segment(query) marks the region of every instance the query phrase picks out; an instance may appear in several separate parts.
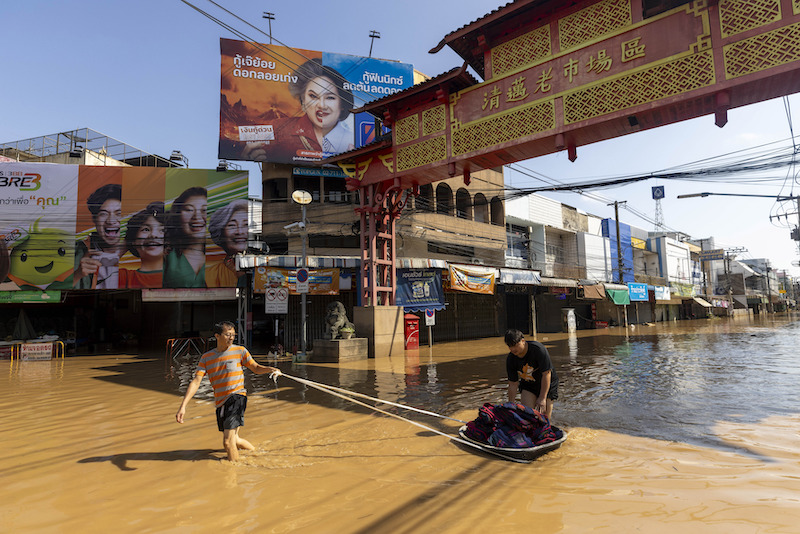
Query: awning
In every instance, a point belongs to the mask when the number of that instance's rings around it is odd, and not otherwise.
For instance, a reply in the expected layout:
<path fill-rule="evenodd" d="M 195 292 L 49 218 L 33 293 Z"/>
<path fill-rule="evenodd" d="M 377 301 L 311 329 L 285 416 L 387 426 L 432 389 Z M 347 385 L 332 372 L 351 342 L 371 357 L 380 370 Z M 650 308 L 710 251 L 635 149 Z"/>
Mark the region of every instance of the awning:
<path fill-rule="evenodd" d="M 609 289 L 606 285 L 606 291 L 607 295 L 615 304 L 620 305 L 625 305 L 630 304 L 629 294 L 627 289 Z"/>
<path fill-rule="evenodd" d="M 397 268 L 412 268 L 416 269 L 421 268 L 427 268 L 448 269 L 448 263 L 444 260 L 420 258 L 398 258 L 396 264 Z"/>
<path fill-rule="evenodd" d="M 541 276 L 539 272 L 530 270 L 507 269 L 501 268 L 499 282 L 500 284 L 519 285 L 541 285 Z"/>
<path fill-rule="evenodd" d="M 545 277 L 541 277 L 541 285 L 549 287 L 577 287 L 577 281 L 572 279 L 553 278 Z"/>
<path fill-rule="evenodd" d="M 709 308 L 714 307 L 710 303 L 703 299 L 699 297 L 693 297 L 693 300 L 700 305 L 704 307 Z"/>
<path fill-rule="evenodd" d="M 581 287 L 583 290 L 583 298 L 585 299 L 602 300 L 606 298 L 606 291 L 603 284 L 594 284 L 590 285 L 582 285 Z"/>

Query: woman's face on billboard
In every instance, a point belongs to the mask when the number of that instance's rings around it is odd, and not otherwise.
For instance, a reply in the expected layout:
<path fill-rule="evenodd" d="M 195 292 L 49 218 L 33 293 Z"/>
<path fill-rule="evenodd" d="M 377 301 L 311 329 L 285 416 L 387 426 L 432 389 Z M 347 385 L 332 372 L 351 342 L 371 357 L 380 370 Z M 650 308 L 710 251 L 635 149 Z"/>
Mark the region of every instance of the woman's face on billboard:
<path fill-rule="evenodd" d="M 231 254 L 245 251 L 247 247 L 248 229 L 248 215 L 246 211 L 242 210 L 238 210 L 231 216 L 224 229 L 224 247 L 226 251 Z"/>
<path fill-rule="evenodd" d="M 187 198 L 181 209 L 180 216 L 181 228 L 183 233 L 194 241 L 201 241 L 205 239 L 207 215 L 207 197 L 197 195 Z"/>
<path fill-rule="evenodd" d="M 320 129 L 324 135 L 331 131 L 339 121 L 341 102 L 337 88 L 333 81 L 324 75 L 310 80 L 302 94 L 302 107 L 316 129 Z"/>
<path fill-rule="evenodd" d="M 135 243 L 140 257 L 144 257 L 157 258 L 163 256 L 164 250 L 164 225 L 151 215 L 144 222 L 137 232 Z"/>

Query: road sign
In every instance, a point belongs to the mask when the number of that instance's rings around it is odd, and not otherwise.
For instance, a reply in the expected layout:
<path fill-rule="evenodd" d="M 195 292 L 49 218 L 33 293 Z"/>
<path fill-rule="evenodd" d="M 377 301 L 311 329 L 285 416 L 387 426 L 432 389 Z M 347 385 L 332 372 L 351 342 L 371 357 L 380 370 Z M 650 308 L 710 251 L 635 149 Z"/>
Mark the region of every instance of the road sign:
<path fill-rule="evenodd" d="M 283 287 L 276 288 L 267 288 L 265 292 L 265 314 L 288 314 L 288 300 L 289 292 L 287 288 Z"/>
<path fill-rule="evenodd" d="M 296 277 L 296 289 L 298 293 L 309 293 L 309 272 L 306 268 L 301 268 L 297 270 Z"/>
<path fill-rule="evenodd" d="M 435 310 L 433 309 L 429 309 L 429 308 L 425 310 L 425 322 L 426 326 L 435 326 Z"/>

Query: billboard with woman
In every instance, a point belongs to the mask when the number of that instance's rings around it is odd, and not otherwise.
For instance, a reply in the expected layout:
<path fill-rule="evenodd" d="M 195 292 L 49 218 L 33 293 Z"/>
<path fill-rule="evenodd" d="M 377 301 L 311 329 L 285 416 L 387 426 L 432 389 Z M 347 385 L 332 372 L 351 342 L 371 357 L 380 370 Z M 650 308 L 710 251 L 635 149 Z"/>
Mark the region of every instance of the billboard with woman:
<path fill-rule="evenodd" d="M 402 90 L 413 85 L 413 67 L 408 64 L 371 58 L 305 50 L 225 39 L 221 39 L 222 64 L 219 157 L 223 159 L 292 163 L 317 162 L 324 158 L 362 146 L 371 139 L 362 126 L 363 118 L 354 116 L 351 110 L 362 106 L 367 102 Z M 367 117 L 367 126 L 374 129 L 374 119 Z"/>

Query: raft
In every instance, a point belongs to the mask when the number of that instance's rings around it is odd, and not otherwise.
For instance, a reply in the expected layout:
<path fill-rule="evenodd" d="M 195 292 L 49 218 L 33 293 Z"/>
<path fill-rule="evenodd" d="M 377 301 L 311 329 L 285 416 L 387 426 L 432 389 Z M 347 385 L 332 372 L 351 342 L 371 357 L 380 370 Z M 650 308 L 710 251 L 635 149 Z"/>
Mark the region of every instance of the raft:
<path fill-rule="evenodd" d="M 516 448 L 496 447 L 489 444 L 481 442 L 467 436 L 466 432 L 467 426 L 465 425 L 459 428 L 458 433 L 461 438 L 490 453 L 500 456 L 506 456 L 518 460 L 527 461 L 531 461 L 544 454 L 560 447 L 563 442 L 567 440 L 567 433 L 559 428 L 551 425 L 552 430 L 556 434 L 557 439 L 540 445 L 528 448 Z"/>

